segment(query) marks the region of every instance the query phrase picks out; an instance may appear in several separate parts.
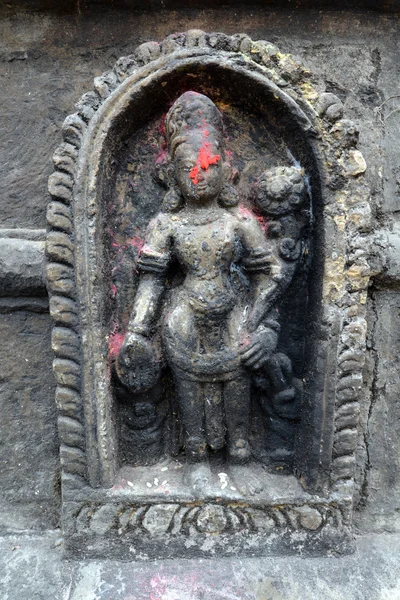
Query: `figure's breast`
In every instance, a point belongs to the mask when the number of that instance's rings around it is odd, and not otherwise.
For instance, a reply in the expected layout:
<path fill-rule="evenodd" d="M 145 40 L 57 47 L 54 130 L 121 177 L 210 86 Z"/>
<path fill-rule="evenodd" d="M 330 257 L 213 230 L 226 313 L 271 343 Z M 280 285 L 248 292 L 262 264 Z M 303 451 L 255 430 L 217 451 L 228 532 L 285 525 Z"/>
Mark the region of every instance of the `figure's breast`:
<path fill-rule="evenodd" d="M 213 222 L 202 225 L 186 225 L 182 223 L 177 229 L 174 238 L 174 250 L 179 262 L 187 273 L 192 276 L 201 278 L 210 279 L 217 277 L 222 271 L 227 273 L 233 259 L 235 244 L 235 235 L 234 228 L 229 219 L 220 218 Z"/>
<path fill-rule="evenodd" d="M 184 285 L 187 291 L 190 303 L 195 312 L 206 313 L 210 316 L 221 316 L 228 313 L 232 309 L 235 299 L 229 279 L 229 269 L 234 257 L 235 245 L 235 232 L 231 220 L 222 218 L 205 225 L 184 225 L 180 226 L 174 239 L 174 249 L 177 257 L 186 274 Z"/>

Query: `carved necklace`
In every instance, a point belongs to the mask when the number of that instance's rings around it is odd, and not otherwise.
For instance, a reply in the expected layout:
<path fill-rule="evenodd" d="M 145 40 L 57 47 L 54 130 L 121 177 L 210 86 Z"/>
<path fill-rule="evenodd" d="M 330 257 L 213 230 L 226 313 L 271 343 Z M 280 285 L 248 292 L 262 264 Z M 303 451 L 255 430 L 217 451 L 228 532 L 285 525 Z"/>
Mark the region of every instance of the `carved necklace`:
<path fill-rule="evenodd" d="M 190 225 L 204 225 L 215 222 L 217 220 L 223 217 L 221 209 L 210 209 L 210 210 L 199 215 L 194 212 L 186 212 L 181 217 L 182 222 L 186 222 Z"/>

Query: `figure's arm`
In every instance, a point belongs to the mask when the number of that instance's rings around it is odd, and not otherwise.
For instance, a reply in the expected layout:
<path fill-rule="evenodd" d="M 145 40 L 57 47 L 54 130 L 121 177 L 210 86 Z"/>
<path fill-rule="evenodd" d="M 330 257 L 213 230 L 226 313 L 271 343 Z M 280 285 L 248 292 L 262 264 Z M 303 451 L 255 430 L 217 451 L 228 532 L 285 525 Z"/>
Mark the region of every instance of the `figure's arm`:
<path fill-rule="evenodd" d="M 165 276 L 169 261 L 170 255 L 170 233 L 168 225 L 160 216 L 151 222 L 146 233 L 146 241 L 140 253 L 137 266 L 140 271 L 140 279 L 128 327 L 128 334 L 133 333 L 148 336 L 151 331 L 154 321 L 157 316 L 160 304 L 165 288 Z"/>
<path fill-rule="evenodd" d="M 160 374 L 160 356 L 150 339 L 157 316 L 165 285 L 165 275 L 169 261 L 169 247 L 170 243 L 169 218 L 161 213 L 150 224 L 146 233 L 146 242 L 140 253 L 137 266 L 141 273 L 127 332 L 117 357 L 115 366 L 119 381 L 133 393 L 141 393 L 153 387 Z"/>
<path fill-rule="evenodd" d="M 256 330 L 266 317 L 278 299 L 281 293 L 281 288 L 279 284 L 279 280 L 277 281 L 265 272 L 258 272 L 254 273 L 249 273 L 251 282 L 252 294 L 252 304 L 250 308 L 247 323 L 248 332 L 251 333 Z"/>
<path fill-rule="evenodd" d="M 165 287 L 165 273 L 149 273 L 145 271 L 141 273 L 140 280 L 136 294 L 132 312 L 130 318 L 127 333 L 137 333 L 141 335 L 148 336 L 150 333 L 157 315 Z"/>
<path fill-rule="evenodd" d="M 247 273 L 251 283 L 251 300 L 247 320 L 247 330 L 248 336 L 240 351 L 242 362 L 249 368 L 258 369 L 269 359 L 272 353 L 276 350 L 280 328 L 279 323 L 269 314 L 282 293 L 283 289 L 283 276 L 280 262 L 273 254 L 263 231 L 254 215 L 250 213 L 240 220 L 240 235 L 245 254 L 242 260 L 243 267 Z"/>
<path fill-rule="evenodd" d="M 272 254 L 271 249 L 261 228 L 256 218 L 252 215 L 248 215 L 241 223 L 240 231 L 241 239 L 245 253 L 242 264 L 249 277 L 251 284 L 252 301 L 249 310 L 247 322 L 247 328 L 249 333 L 254 332 L 267 316 L 282 293 L 284 281 L 283 280 L 281 264 L 277 258 Z"/>

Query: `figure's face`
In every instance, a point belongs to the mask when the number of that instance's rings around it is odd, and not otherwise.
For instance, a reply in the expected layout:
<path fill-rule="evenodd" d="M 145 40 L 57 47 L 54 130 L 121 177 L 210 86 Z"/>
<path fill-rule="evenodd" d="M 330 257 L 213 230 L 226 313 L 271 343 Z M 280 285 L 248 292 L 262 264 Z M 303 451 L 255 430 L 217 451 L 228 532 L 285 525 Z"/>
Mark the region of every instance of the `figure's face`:
<path fill-rule="evenodd" d="M 217 198 L 221 192 L 223 176 L 221 150 L 216 140 L 211 137 L 207 137 L 193 134 L 186 142 L 179 145 L 175 151 L 174 162 L 176 179 L 184 197 L 189 203 L 204 204 Z"/>

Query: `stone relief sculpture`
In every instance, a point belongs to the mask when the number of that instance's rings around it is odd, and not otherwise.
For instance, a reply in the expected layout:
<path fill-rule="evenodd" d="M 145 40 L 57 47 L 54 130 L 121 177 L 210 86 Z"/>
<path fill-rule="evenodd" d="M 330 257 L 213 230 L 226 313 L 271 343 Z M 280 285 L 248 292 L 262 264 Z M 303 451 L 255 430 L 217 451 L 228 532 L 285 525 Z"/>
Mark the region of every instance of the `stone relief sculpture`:
<path fill-rule="evenodd" d="M 280 327 L 275 308 L 292 277 L 295 264 L 301 253 L 301 226 L 292 213 L 304 203 L 305 185 L 299 168 L 282 166 L 264 174 L 256 185 L 256 201 L 259 211 L 276 219 L 271 228 L 276 244 L 269 242 L 264 221 L 241 202 L 237 191 L 229 182 L 229 166 L 226 159 L 222 116 L 214 103 L 206 96 L 195 92 L 186 92 L 176 100 L 166 116 L 166 131 L 169 145 L 168 164 L 169 189 L 165 196 L 161 210 L 149 224 L 137 263 L 141 275 L 127 332 L 116 363 L 119 379 L 131 392 L 138 393 L 152 387 L 159 379 L 163 354 L 173 376 L 187 464 L 185 481 L 196 492 L 206 493 L 212 477 L 207 459 L 209 452 L 225 449 L 232 480 L 241 490 L 254 491 L 263 485 L 242 467 L 253 458 L 249 440 L 252 378 L 263 391 L 261 406 L 265 417 L 284 432 L 290 449 L 275 434 L 272 454 L 290 454 L 293 444 L 294 433 L 286 422 L 298 419 L 300 391 L 292 386 L 291 363 L 288 357 L 276 351 Z M 166 308 L 162 309 L 168 268 L 174 260 L 183 272 L 183 280 L 171 292 Z M 234 277 L 239 268 L 245 284 L 239 288 Z"/>
<path fill-rule="evenodd" d="M 49 178 L 49 193 L 46 274 L 54 326 L 52 337 L 60 445 L 63 528 L 67 552 L 73 556 L 140 558 L 249 555 L 277 553 L 343 553 L 353 549 L 352 506 L 366 332 L 366 300 L 371 271 L 366 257 L 370 227 L 369 187 L 364 176 L 366 164 L 357 146 L 358 128 L 343 116 L 344 107 L 323 81 L 268 41 L 254 41 L 244 34 L 231 35 L 194 30 L 170 35 L 161 42 L 146 42 L 94 81 L 94 89 L 83 96 L 63 124 L 63 141 L 54 154 L 55 171 Z"/>

